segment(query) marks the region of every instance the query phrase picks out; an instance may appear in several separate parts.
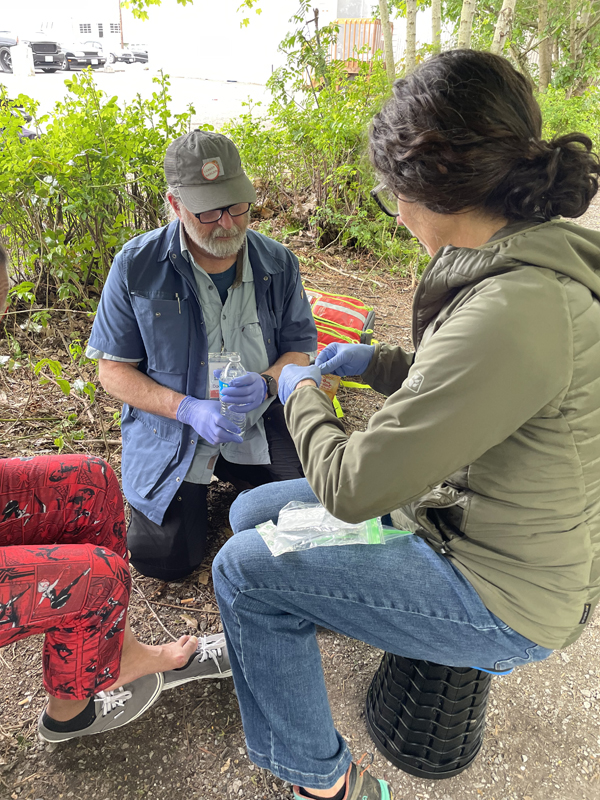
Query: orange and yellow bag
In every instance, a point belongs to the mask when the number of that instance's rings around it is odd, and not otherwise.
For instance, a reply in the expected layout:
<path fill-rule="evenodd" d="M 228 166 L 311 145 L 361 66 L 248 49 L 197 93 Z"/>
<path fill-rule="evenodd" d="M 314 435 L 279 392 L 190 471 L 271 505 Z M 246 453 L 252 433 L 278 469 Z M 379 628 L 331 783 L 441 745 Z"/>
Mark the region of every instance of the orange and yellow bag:
<path fill-rule="evenodd" d="M 375 314 L 374 309 L 357 298 L 305 288 L 317 329 L 318 341 L 317 349 L 319 353 L 329 344 L 335 342 L 371 344 Z M 344 415 L 336 395 L 340 379 L 332 375 L 324 375 L 321 387 L 332 401 L 338 418 Z M 341 381 L 341 384 L 355 388 L 369 388 L 361 384 Z"/>

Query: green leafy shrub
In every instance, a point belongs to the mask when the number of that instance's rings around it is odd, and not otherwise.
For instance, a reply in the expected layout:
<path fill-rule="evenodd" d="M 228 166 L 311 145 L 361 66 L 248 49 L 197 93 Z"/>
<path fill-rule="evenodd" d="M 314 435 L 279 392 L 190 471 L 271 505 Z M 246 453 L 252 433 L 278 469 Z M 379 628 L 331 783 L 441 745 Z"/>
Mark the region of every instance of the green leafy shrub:
<path fill-rule="evenodd" d="M 390 89 L 382 60 L 367 61 L 361 52 L 356 53 L 359 74 L 348 76 L 344 63 L 328 59 L 331 43 L 337 34 L 336 25 L 329 25 L 310 38 L 301 27 L 286 38 L 280 47 L 287 56 L 286 65 L 275 72 L 269 82 L 272 100 L 266 111 L 248 104 L 248 111 L 223 128 L 240 149 L 242 159 L 259 192 L 259 203 L 285 216 L 284 231 L 309 224 L 315 230 L 320 247 L 335 243 L 370 252 L 394 268 L 400 263 L 407 269 L 415 243 L 407 231 L 398 229 L 394 220 L 383 214 L 369 195 L 377 179 L 366 155 L 369 124 L 389 94 Z"/>
<path fill-rule="evenodd" d="M 108 97 L 96 87 L 89 69 L 65 81 L 69 92 L 51 114 L 34 120 L 44 131 L 38 140 L 26 140 L 19 137 L 19 120 L 11 111 L 11 106 L 20 105 L 36 118 L 37 105 L 23 94 L 11 103 L 4 95 L 0 110 L 0 192 L 4 200 L 0 212 L 0 234 L 9 251 L 17 285 L 12 291 L 13 302 L 72 308 L 94 309 L 115 252 L 134 235 L 162 224 L 162 198 L 164 190 L 163 158 L 168 141 L 188 131 L 193 110 L 173 116 L 169 110 L 168 77 L 153 78 L 157 88 L 150 99 L 137 98 L 127 106 L 121 108 L 116 97 Z"/>
<path fill-rule="evenodd" d="M 574 131 L 578 131 L 587 135 L 591 138 L 597 151 L 600 147 L 600 92 L 596 86 L 586 90 L 583 94 L 568 96 L 567 90 L 559 88 L 549 87 L 546 93 L 540 94 L 537 98 L 541 108 L 543 117 L 543 137 L 547 139 Z"/>

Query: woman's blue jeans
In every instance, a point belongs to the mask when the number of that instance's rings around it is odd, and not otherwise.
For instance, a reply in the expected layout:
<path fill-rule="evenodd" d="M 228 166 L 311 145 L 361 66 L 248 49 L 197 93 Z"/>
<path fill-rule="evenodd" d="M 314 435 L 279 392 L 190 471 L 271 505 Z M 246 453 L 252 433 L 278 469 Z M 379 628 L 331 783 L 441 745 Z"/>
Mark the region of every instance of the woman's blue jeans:
<path fill-rule="evenodd" d="M 267 484 L 240 495 L 231 507 L 230 520 L 235 534 L 218 553 L 213 564 L 214 584 L 222 618 L 250 759 L 284 780 L 311 788 L 329 789 L 346 771 L 352 758 L 346 744 L 334 726 L 326 692 L 315 628 L 317 624 L 401 656 L 455 666 L 472 666 L 500 670 L 546 658 L 551 652 L 518 634 L 485 608 L 475 590 L 447 558 L 436 553 L 414 534 L 397 538 L 385 545 L 324 547 L 273 557 L 254 526 L 272 518 L 276 523 L 279 510 L 290 501 L 318 502 L 305 479 Z"/>

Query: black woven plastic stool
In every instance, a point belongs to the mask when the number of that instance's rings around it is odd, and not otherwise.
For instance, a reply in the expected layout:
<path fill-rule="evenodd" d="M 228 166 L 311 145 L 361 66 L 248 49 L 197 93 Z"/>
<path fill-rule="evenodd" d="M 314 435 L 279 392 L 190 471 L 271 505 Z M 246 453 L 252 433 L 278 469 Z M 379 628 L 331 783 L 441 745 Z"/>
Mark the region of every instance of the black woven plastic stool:
<path fill-rule="evenodd" d="M 392 764 L 406 772 L 422 778 L 437 779 L 452 777 L 463 771 L 472 763 L 482 745 L 491 674 L 468 667 L 456 668 L 401 657 L 386 652 L 372 681 L 366 700 L 366 718 L 369 732 L 377 747 Z"/>

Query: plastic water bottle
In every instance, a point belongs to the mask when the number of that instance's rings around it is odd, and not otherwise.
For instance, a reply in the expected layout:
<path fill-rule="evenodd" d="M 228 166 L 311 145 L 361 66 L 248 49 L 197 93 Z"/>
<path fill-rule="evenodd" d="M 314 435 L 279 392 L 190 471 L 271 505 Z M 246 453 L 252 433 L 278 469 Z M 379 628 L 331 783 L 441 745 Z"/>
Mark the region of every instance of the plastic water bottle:
<path fill-rule="evenodd" d="M 241 363 L 240 355 L 232 352 L 229 356 L 229 362 L 222 371 L 219 378 L 219 389 L 220 395 L 224 387 L 227 387 L 234 378 L 247 374 L 246 370 Z M 230 409 L 232 404 L 226 403 L 221 398 L 221 414 L 240 428 L 242 435 L 244 433 L 246 421 L 246 414 L 234 412 Z"/>

